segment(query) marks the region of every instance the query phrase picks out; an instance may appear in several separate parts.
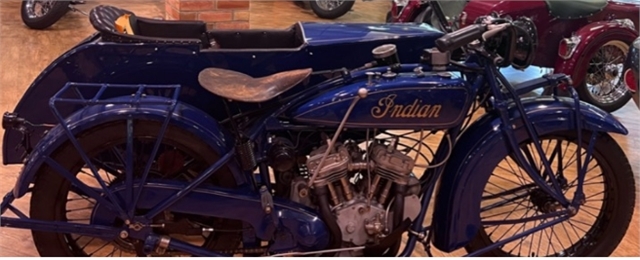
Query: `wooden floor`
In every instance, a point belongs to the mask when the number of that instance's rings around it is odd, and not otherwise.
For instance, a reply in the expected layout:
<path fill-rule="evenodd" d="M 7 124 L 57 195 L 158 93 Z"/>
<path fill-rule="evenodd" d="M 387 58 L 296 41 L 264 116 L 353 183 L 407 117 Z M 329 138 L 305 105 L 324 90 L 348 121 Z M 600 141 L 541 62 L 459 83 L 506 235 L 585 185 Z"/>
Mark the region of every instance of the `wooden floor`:
<path fill-rule="evenodd" d="M 55 58 L 82 39 L 93 32 L 87 18 L 78 13 L 70 13 L 49 30 L 41 31 L 28 30 L 21 22 L 19 14 L 19 3 L 15 0 L 4 1 L 0 2 L 0 112 L 12 111 L 17 102 L 34 78 Z M 281 28 L 286 27 L 299 20 L 307 21 L 318 20 L 311 13 L 304 11 L 289 1 L 257 1 L 252 3 L 251 20 L 251 28 Z M 630 131 L 629 136 L 615 136 L 616 140 L 621 144 L 630 160 L 637 180 L 640 170 L 640 111 L 630 103 L 621 110 L 614 113 Z M 37 256 L 29 231 L 0 228 L 0 256 Z M 336 21 L 351 22 L 382 22 L 389 7 L 389 1 L 377 1 L 367 2 L 357 1 L 354 10 Z M 113 4 L 133 11 L 142 16 L 161 16 L 164 9 L 163 1 L 157 0 L 114 1 L 96 0 L 80 8 L 87 10 L 98 4 Z M 636 208 L 632 225 L 622 243 L 615 252 L 613 256 L 640 256 L 640 231 L 638 207 Z M 13 187 L 20 166 L 0 166 L 0 191 L 2 195 Z M 28 196 L 15 203 L 23 210 L 28 209 Z M 414 256 L 424 255 L 419 244 Z M 450 254 L 437 253 L 437 255 L 460 255 L 461 251 Z"/>

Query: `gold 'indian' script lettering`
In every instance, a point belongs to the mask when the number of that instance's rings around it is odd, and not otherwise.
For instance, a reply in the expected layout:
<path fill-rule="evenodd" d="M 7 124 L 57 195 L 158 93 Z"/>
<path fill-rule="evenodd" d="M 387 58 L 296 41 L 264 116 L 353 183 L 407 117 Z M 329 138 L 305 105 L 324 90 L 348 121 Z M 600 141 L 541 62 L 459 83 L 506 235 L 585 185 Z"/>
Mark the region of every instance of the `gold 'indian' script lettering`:
<path fill-rule="evenodd" d="M 378 100 L 378 104 L 371 109 L 371 116 L 378 119 L 386 117 L 395 118 L 438 118 L 442 107 L 441 105 L 427 104 L 422 104 L 422 100 L 416 98 L 412 104 L 396 104 L 394 101 L 397 96 L 396 94 L 391 94 Z"/>

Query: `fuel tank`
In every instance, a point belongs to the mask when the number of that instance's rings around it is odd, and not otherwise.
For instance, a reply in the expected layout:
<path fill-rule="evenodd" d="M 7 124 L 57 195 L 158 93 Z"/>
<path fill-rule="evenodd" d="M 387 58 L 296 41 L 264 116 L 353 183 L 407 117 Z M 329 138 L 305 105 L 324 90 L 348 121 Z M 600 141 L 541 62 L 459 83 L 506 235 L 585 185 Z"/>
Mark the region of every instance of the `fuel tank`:
<path fill-rule="evenodd" d="M 326 92 L 319 94 L 293 110 L 289 115 L 297 122 L 328 127 L 335 127 L 339 125 L 353 101 L 363 89 L 367 91 L 367 96 L 356 103 L 345 125 L 349 128 L 418 129 L 446 129 L 460 124 L 465 117 L 468 107 L 472 100 L 468 83 L 464 80 L 448 72 L 419 75 L 412 73 L 397 74 L 393 73 L 386 73 L 377 79 L 360 81 Z"/>

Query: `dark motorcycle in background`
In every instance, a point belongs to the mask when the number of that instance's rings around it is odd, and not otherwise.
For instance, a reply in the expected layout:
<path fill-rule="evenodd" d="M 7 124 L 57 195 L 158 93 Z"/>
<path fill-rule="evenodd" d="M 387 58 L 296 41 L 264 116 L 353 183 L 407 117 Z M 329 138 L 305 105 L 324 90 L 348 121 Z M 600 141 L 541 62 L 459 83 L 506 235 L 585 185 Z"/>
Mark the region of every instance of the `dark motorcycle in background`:
<path fill-rule="evenodd" d="M 37 30 L 45 29 L 51 26 L 61 19 L 66 14 L 70 11 L 76 11 L 83 12 L 75 8 L 75 5 L 84 4 L 86 1 L 68 1 L 46 0 L 24 0 L 21 4 L 21 17 L 25 25 L 32 29 L 39 29 Z"/>

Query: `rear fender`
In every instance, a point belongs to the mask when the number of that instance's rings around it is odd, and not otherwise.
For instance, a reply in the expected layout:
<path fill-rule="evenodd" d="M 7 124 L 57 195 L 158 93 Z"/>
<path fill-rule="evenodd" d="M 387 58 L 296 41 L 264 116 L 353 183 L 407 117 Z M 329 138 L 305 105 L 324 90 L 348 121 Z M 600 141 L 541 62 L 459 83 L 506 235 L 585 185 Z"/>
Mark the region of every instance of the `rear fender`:
<path fill-rule="evenodd" d="M 588 64 L 587 59 L 593 55 L 603 45 L 610 41 L 615 40 L 621 41 L 629 45 L 638 37 L 638 33 L 634 28 L 633 22 L 627 19 L 619 20 L 595 22 L 583 27 L 574 33 L 573 37 L 565 40 L 571 42 L 569 55 L 562 57 L 559 54 L 555 67 L 554 73 L 563 73 L 571 76 L 575 86 L 582 84 L 586 74 Z"/>
<path fill-rule="evenodd" d="M 437 248 L 446 252 L 450 252 L 465 246 L 473 239 L 480 227 L 480 213 L 479 209 L 484 187 L 492 172 L 494 166 L 481 158 L 492 158 L 503 157 L 509 148 L 508 143 L 501 131 L 502 122 L 499 116 L 494 113 L 489 113 L 480 118 L 461 135 L 455 146 L 442 178 L 440 186 L 436 199 L 434 215 L 434 244 Z M 537 131 L 540 135 L 563 130 L 575 130 L 576 120 L 573 110 L 574 100 L 567 98 L 537 97 L 523 100 L 523 104 L 528 117 Z M 583 127 L 587 130 L 624 134 L 628 133 L 627 129 L 616 119 L 611 115 L 592 105 L 581 102 L 581 111 L 583 115 Z M 528 138 L 528 134 L 522 123 L 522 115 L 512 105 L 509 112 L 517 140 L 521 141 Z"/>
<path fill-rule="evenodd" d="M 163 122 L 167 115 L 165 105 L 142 105 L 135 107 L 125 104 L 103 104 L 90 106 L 76 112 L 67 118 L 65 122 L 74 136 L 79 133 L 101 124 L 131 118 L 135 120 L 150 120 Z M 230 150 L 232 139 L 216 121 L 205 113 L 179 101 L 169 123 L 189 131 L 198 137 L 220 155 L 226 154 Z M 30 184 L 35 180 L 38 170 L 46 157 L 50 156 L 63 144 L 69 140 L 64 128 L 58 124 L 44 136 L 29 156 L 16 182 L 13 192 L 16 198 L 22 197 L 28 190 Z M 239 184 L 243 179 L 232 159 L 229 166 Z M 170 99 L 148 96 L 148 100 L 158 99 L 170 101 Z"/>

